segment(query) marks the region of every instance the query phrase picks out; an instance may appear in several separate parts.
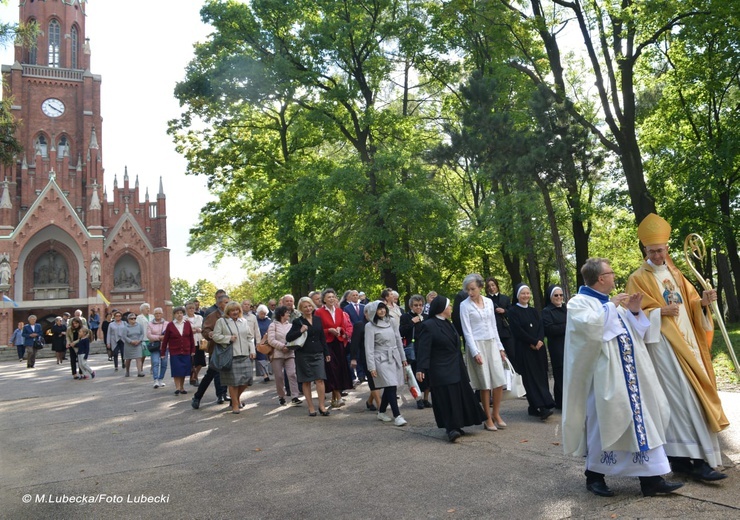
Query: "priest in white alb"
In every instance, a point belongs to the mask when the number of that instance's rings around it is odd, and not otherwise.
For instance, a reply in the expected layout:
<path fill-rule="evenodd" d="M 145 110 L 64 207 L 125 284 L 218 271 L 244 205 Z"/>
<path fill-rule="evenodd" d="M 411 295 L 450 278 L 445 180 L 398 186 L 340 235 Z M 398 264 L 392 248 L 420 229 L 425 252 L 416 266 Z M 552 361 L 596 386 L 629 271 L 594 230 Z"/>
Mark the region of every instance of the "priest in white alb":
<path fill-rule="evenodd" d="M 672 262 L 668 254 L 671 227 L 664 219 L 655 214 L 649 214 L 638 226 L 638 236 L 644 247 L 646 262 L 628 278 L 627 292 L 639 292 L 643 294 L 642 307 L 649 319 L 650 327 L 646 340 L 659 380 L 669 402 L 671 418 L 666 430 L 666 449 L 673 472 L 687 475 L 701 481 L 716 481 L 728 476 L 714 469 L 722 465 L 717 433 L 729 425 L 719 397 L 710 352 L 714 325 L 707 306 L 718 297 L 715 290 L 704 291 L 702 297 Z"/>
<path fill-rule="evenodd" d="M 649 355 L 642 339 L 650 324 L 640 308 L 642 297 L 639 293 L 630 295 L 622 293 L 608 297 L 615 287 L 614 272 L 606 258 L 590 258 L 581 269 L 585 284 L 567 304 L 563 406 L 563 444 L 565 454 L 586 457 L 586 482 L 588 490 L 599 496 L 613 496 L 614 492 L 606 484 L 605 475 L 639 477 L 643 496 L 650 496 L 673 492 L 684 484 L 666 481 L 661 475 L 671 471 L 663 446 L 665 442 L 664 431 L 670 417 L 666 398 L 659 384 Z"/>

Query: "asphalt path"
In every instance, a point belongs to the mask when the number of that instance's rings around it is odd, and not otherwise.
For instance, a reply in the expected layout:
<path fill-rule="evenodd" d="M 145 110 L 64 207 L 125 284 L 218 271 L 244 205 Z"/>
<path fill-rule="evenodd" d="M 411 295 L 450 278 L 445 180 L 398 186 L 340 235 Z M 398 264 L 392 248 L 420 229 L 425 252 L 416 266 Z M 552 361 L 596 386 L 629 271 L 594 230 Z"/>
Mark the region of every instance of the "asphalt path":
<path fill-rule="evenodd" d="M 0 362 L 0 517 L 13 519 L 122 518 L 348 519 L 589 518 L 667 518 L 726 519 L 740 516 L 740 393 L 720 393 L 732 425 L 720 435 L 727 479 L 715 485 L 690 481 L 673 496 L 643 498 L 636 478 L 608 478 L 616 497 L 599 498 L 586 491 L 582 459 L 562 455 L 560 417 L 557 413 L 544 422 L 528 416 L 526 400 L 506 400 L 501 408 L 508 428 L 493 433 L 474 426 L 455 444 L 448 443 L 443 430 L 436 428 L 431 409 L 417 410 L 406 388 L 399 389 L 402 413 L 409 423 L 405 428 L 378 421 L 374 413 L 364 410 L 369 388 L 363 384 L 345 398 L 347 404 L 327 417 L 308 417 L 307 406 L 279 406 L 273 382 L 258 382 L 245 393 L 246 408 L 237 416 L 216 401 L 211 387 L 196 411 L 189 404 L 195 387 L 187 386 L 187 396 L 175 396 L 171 377 L 163 389 L 152 389 L 152 378 L 123 377 L 102 354 L 89 359 L 98 376 L 93 380 L 73 381 L 68 365 L 57 365 L 53 359 L 40 359 L 33 370 L 18 362 Z"/>

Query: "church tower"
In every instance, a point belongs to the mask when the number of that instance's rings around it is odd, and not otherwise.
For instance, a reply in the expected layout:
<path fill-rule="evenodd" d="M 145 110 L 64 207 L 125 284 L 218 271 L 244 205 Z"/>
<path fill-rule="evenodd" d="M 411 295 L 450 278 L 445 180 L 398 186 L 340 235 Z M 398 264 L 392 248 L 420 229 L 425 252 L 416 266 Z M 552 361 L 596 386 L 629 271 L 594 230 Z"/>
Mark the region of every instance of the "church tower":
<path fill-rule="evenodd" d="M 103 122 L 100 109 L 101 77 L 92 73 L 90 44 L 86 36 L 87 7 L 84 0 L 20 0 L 20 22 L 38 24 L 37 45 L 30 47 L 16 45 L 13 65 L 2 65 L 4 84 L 3 98 L 11 98 L 11 112 L 19 122 L 16 137 L 24 148 L 13 164 L 0 166 L 0 287 L 4 302 L 0 314 L 0 338 L 10 336 L 15 322 L 25 320 L 28 314 L 36 314 L 45 330 L 52 324 L 54 316 L 81 308 L 86 317 L 93 307 L 103 313 L 106 307 L 138 312 L 140 303 L 147 302 L 153 308 L 170 306 L 169 251 L 166 246 L 166 204 L 160 178 L 150 176 L 147 181 L 160 183 L 156 202 L 141 201 L 138 176 L 132 188 L 126 170 L 122 188 L 115 181 L 111 201 L 107 200 L 103 162 Z"/>

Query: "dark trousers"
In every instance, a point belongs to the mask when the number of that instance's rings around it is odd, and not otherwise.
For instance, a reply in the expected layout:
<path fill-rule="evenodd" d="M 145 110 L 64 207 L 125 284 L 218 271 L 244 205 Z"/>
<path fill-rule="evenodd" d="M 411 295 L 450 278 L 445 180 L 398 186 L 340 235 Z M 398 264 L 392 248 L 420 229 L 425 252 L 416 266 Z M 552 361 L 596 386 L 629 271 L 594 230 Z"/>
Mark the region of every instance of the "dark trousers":
<path fill-rule="evenodd" d="M 17 349 L 19 360 L 22 360 L 24 358 L 25 354 L 25 349 L 26 347 L 22 344 L 20 345 L 16 345 Z"/>
<path fill-rule="evenodd" d="M 202 379 L 195 394 L 195 398 L 202 399 L 202 398 L 213 380 L 217 397 L 222 396 L 226 396 L 227 392 L 227 388 L 221 385 L 219 372 L 209 367 L 205 375 Z"/>
<path fill-rule="evenodd" d="M 70 358 L 71 368 L 73 376 L 77 375 L 78 371 L 77 366 L 77 358 L 78 356 L 76 351 L 75 348 L 67 348 Z M 80 375 L 82 374 L 81 370 L 79 371 Z"/>
<path fill-rule="evenodd" d="M 27 356 L 27 367 L 30 368 L 34 367 L 35 363 L 36 353 L 40 349 L 34 346 L 27 346 L 25 348 Z"/>
<path fill-rule="evenodd" d="M 385 413 L 387 406 L 391 405 L 390 406 L 393 416 L 396 417 L 400 415 L 400 411 L 398 406 L 397 397 L 397 386 L 391 386 L 383 388 L 383 393 L 381 398 L 381 402 L 379 412 Z"/>

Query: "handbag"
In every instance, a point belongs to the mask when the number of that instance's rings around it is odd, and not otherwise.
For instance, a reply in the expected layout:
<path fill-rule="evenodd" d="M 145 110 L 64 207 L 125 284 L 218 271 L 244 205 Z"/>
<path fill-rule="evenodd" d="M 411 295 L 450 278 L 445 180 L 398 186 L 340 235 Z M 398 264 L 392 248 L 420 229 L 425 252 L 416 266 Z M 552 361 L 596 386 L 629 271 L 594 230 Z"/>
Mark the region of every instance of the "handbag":
<path fill-rule="evenodd" d="M 209 340 L 205 338 L 202 338 L 199 343 L 199 350 L 203 351 L 207 351 L 208 350 L 208 346 Z"/>
<path fill-rule="evenodd" d="M 230 370 L 232 366 L 233 358 L 233 347 L 232 343 L 225 345 L 215 343 L 215 345 L 209 361 L 209 367 L 217 371 Z M 224 322 L 231 333 L 231 331 L 227 321 L 224 318 Z"/>
<path fill-rule="evenodd" d="M 299 337 L 293 340 L 286 343 L 286 347 L 293 350 L 300 348 L 304 345 L 307 339 L 307 331 L 304 331 Z"/>
<path fill-rule="evenodd" d="M 144 342 L 142 342 L 142 357 L 147 357 L 151 355 L 151 353 L 146 343 Z"/>
<path fill-rule="evenodd" d="M 524 387 L 521 375 L 517 374 L 514 370 L 508 357 L 504 361 L 504 371 L 506 382 L 503 394 L 503 399 L 513 399 L 520 398 L 526 395 L 526 391 Z"/>
<path fill-rule="evenodd" d="M 274 347 L 269 344 L 268 339 L 268 333 L 266 332 L 263 336 L 260 341 L 256 346 L 256 350 L 260 353 L 267 356 L 271 356 L 273 352 Z M 269 325 L 272 326 L 272 324 Z"/>
<path fill-rule="evenodd" d="M 161 347 L 161 342 L 159 341 L 154 341 L 149 343 L 148 348 L 149 352 L 159 351 Z"/>
<path fill-rule="evenodd" d="M 231 343 L 227 345 L 215 344 L 215 346 L 209 360 L 209 367 L 217 371 L 229 370 L 232 366 L 233 356 L 233 347 Z"/>

